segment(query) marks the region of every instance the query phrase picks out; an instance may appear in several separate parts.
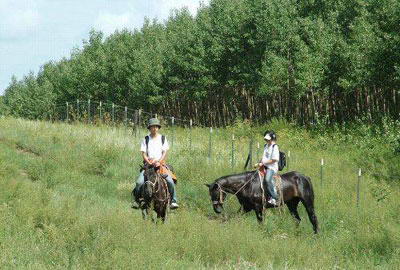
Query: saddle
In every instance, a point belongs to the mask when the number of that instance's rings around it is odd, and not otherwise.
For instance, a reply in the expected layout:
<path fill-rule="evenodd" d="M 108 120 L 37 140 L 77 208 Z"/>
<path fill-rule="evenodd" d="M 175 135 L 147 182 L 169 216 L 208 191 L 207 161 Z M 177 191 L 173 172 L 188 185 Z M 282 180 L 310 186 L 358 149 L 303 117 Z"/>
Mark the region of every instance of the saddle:
<path fill-rule="evenodd" d="M 161 175 L 161 176 L 165 177 L 169 175 L 173 180 L 176 185 L 177 182 L 177 178 L 174 172 L 174 171 L 173 167 L 169 164 L 168 165 L 165 161 L 161 161 L 163 162 L 160 162 L 159 172 Z M 143 167 L 140 170 L 140 172 L 144 170 Z M 145 161 L 142 162 L 145 163 Z"/>
<path fill-rule="evenodd" d="M 171 176 L 176 185 L 177 181 L 177 178 L 173 171 L 173 167 L 167 164 L 163 161 L 161 164 L 159 171 L 161 175 L 167 175 Z"/>
<path fill-rule="evenodd" d="M 281 205 L 283 201 L 282 184 L 282 179 L 279 173 L 273 176 L 273 177 L 275 181 L 275 189 L 278 195 L 278 205 Z M 259 177 L 262 183 L 261 186 L 263 190 L 266 197 L 270 197 L 270 195 L 267 188 L 265 187 L 264 186 L 264 180 L 266 173 L 267 170 L 266 170 L 265 166 L 261 166 L 258 170 Z"/>

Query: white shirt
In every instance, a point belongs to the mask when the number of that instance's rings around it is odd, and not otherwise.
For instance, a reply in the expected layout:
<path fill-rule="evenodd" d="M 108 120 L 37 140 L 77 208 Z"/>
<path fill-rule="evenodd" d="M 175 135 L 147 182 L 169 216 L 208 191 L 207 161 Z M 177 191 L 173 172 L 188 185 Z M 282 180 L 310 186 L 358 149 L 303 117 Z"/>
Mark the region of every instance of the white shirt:
<path fill-rule="evenodd" d="M 146 142 L 144 138 L 141 144 L 140 151 L 146 153 L 149 159 L 153 159 L 160 160 L 162 156 L 163 152 L 169 150 L 169 145 L 167 140 L 166 137 L 163 145 L 162 142 L 162 137 L 159 133 L 155 138 L 152 138 L 149 133 L 148 136 L 149 136 L 148 149 L 146 146 Z"/>
<path fill-rule="evenodd" d="M 273 143 L 270 147 L 267 143 L 264 148 L 264 150 L 262 160 L 261 162 L 268 168 L 266 169 L 270 169 L 276 172 L 277 174 L 278 170 L 279 152 L 279 150 L 278 145 L 274 144 Z M 277 160 L 277 161 L 271 164 L 264 164 L 269 160 Z"/>

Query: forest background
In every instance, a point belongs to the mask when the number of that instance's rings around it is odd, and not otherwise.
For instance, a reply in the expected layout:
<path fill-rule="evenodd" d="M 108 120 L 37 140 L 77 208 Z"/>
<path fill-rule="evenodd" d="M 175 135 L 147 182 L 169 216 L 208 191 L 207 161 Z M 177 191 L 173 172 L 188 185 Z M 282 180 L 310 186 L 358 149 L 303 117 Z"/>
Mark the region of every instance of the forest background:
<path fill-rule="evenodd" d="M 195 16 L 185 9 L 173 11 L 168 20 L 162 22 L 146 20 L 141 29 L 124 29 L 106 37 L 100 32 L 92 31 L 81 48 L 75 48 L 68 57 L 56 62 L 52 61 L 45 63 L 37 74 L 31 73 L 19 80 L 14 76 L 0 101 L 0 112 L 31 119 L 45 119 L 54 111 L 57 104 L 89 99 L 110 102 L 131 108 L 193 120 L 206 126 L 225 126 L 239 119 L 248 119 L 253 122 L 264 123 L 273 117 L 282 118 L 304 125 L 315 123 L 331 124 L 351 122 L 355 120 L 366 122 L 380 122 L 383 116 L 398 119 L 400 111 L 400 44 L 400 2 L 395 0 L 340 1 L 250 0 L 212 0 L 209 5 L 202 5 Z"/>

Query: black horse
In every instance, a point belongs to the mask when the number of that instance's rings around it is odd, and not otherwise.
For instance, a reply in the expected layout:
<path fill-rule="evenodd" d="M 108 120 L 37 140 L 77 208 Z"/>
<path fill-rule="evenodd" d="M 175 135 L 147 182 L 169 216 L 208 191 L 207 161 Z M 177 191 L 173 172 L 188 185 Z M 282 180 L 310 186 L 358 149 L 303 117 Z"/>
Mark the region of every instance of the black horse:
<path fill-rule="evenodd" d="M 206 184 L 209 188 L 209 192 L 214 210 L 218 214 L 222 213 L 223 204 L 228 193 L 236 195 L 238 200 L 241 205 L 244 212 L 248 212 L 254 210 L 257 218 L 260 223 L 263 221 L 263 209 L 275 207 L 263 199 L 262 191 L 266 189 L 266 187 L 262 189 L 257 170 L 243 173 L 221 177 L 211 184 Z M 283 201 L 287 206 L 292 216 L 296 219 L 296 223 L 299 224 L 301 220 L 297 211 L 298 203 L 301 201 L 305 207 L 313 227 L 314 233 L 318 233 L 318 223 L 314 208 L 314 193 L 310 178 L 298 172 L 293 171 L 280 175 L 282 182 L 282 187 Z"/>
<path fill-rule="evenodd" d="M 144 172 L 144 183 L 141 187 L 138 192 L 139 197 L 143 198 L 144 202 L 139 204 L 142 211 L 142 215 L 144 219 L 148 216 L 151 210 L 151 206 L 153 203 L 153 209 L 157 214 L 157 218 L 161 218 L 164 223 L 167 215 L 167 211 L 170 201 L 170 194 L 168 190 L 167 182 L 161 175 L 158 171 L 160 167 L 155 167 L 152 165 L 147 164 L 143 166 Z"/>

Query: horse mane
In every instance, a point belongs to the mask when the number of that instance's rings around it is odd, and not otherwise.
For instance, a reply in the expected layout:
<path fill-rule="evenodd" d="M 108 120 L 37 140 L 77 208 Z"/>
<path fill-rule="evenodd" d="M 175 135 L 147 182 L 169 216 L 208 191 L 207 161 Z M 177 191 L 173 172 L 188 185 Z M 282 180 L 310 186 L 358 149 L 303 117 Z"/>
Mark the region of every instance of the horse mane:
<path fill-rule="evenodd" d="M 225 180 L 229 178 L 237 177 L 238 176 L 250 175 L 255 173 L 255 170 L 251 171 L 248 171 L 240 173 L 229 175 L 223 176 L 218 178 L 213 182 L 216 183 L 221 180 Z"/>

